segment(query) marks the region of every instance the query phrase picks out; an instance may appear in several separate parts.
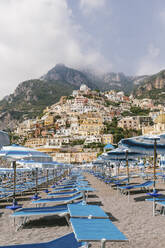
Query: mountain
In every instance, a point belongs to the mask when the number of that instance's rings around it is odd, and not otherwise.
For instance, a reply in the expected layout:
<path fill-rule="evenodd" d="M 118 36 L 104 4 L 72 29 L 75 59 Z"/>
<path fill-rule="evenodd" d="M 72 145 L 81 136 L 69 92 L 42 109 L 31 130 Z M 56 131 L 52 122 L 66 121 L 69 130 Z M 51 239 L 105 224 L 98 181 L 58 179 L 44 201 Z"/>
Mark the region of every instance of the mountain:
<path fill-rule="evenodd" d="M 143 82 L 134 89 L 134 95 L 139 98 L 148 98 L 153 99 L 158 103 L 165 103 L 165 70 L 163 70 L 158 73 L 151 76 L 149 76 L 143 80 Z"/>
<path fill-rule="evenodd" d="M 134 87 L 138 87 L 142 82 L 148 78 L 147 76 L 135 77 L 127 76 L 123 73 L 107 73 L 100 75 L 97 74 L 88 70 L 76 70 L 72 68 L 67 67 L 62 64 L 57 64 L 55 67 L 48 71 L 48 73 L 38 79 L 34 79 L 23 82 L 19 84 L 14 93 L 6 97 L 0 101 L 0 129 L 6 130 L 11 129 L 20 122 L 26 119 L 33 118 L 41 114 L 44 108 L 57 102 L 58 102 L 61 96 L 67 96 L 71 94 L 74 89 L 78 89 L 81 84 L 86 84 L 89 88 L 93 89 L 97 89 L 102 91 L 115 89 L 116 90 L 123 91 L 128 94 L 133 91 Z M 140 87 L 139 90 L 140 93 Z"/>
<path fill-rule="evenodd" d="M 70 95 L 75 87 L 64 82 L 59 81 L 53 82 L 55 81 L 45 81 L 39 79 L 26 81 L 18 85 L 14 93 L 4 98 L 0 103 L 0 129 L 6 130 L 7 128 L 12 129 L 17 123 L 22 121 L 25 119 L 33 118 L 41 114 L 41 113 L 45 107 L 53 104 L 59 101 L 60 97 L 64 95 Z"/>
<path fill-rule="evenodd" d="M 77 88 L 79 88 L 81 84 L 86 84 L 89 88 L 94 89 L 98 89 L 102 91 L 109 90 L 115 90 L 124 91 L 125 93 L 129 93 L 133 91 L 134 85 L 136 85 L 140 83 L 140 82 L 145 76 L 134 77 L 128 76 L 127 76 L 123 73 L 114 73 L 114 72 L 102 74 L 98 74 L 93 71 L 85 70 L 77 70 L 64 66 L 66 65 L 60 64 L 58 64 L 53 68 L 45 75 L 41 77 L 41 81 L 42 80 L 47 82 L 52 81 L 56 82 L 57 80 L 73 86 Z"/>
<path fill-rule="evenodd" d="M 86 84 L 89 88 L 94 89 L 97 87 L 91 80 L 90 81 L 86 74 L 78 70 L 73 69 L 65 66 L 66 65 L 61 64 L 57 64 L 56 66 L 49 71 L 48 72 L 47 74 L 41 77 L 41 80 L 48 82 L 53 81 L 51 82 L 55 82 L 59 81 L 67 84 L 75 88 L 76 89 L 80 87 L 82 83 L 83 84 Z"/>

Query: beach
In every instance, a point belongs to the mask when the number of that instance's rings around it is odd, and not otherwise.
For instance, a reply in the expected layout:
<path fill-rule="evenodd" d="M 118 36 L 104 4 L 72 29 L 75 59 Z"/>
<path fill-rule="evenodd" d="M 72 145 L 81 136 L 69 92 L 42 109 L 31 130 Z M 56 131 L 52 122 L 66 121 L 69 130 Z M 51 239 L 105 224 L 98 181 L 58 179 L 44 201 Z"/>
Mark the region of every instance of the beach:
<path fill-rule="evenodd" d="M 152 203 L 144 200 L 146 193 L 142 193 L 137 190 L 130 195 L 129 202 L 127 196 L 121 195 L 119 192 L 90 174 L 85 173 L 86 178 L 88 179 L 92 187 L 96 189 L 96 191 L 89 194 L 88 200 L 89 204 L 99 204 L 109 216 L 110 219 L 129 240 L 125 242 L 107 242 L 105 247 L 124 248 L 162 248 L 165 244 L 164 226 L 165 216 L 158 215 L 153 216 L 152 209 Z M 13 218 L 10 217 L 11 213 L 11 210 L 5 209 L 5 205 L 10 204 L 5 202 L 0 202 L 0 246 L 7 245 L 18 244 L 48 242 L 73 231 L 71 227 L 64 218 L 56 218 L 52 216 L 46 217 L 33 217 L 24 227 L 17 231 L 13 224 Z M 22 207 L 34 207 L 34 204 L 31 204 L 29 199 L 30 195 L 19 197 L 19 203 L 24 205 Z M 162 182 L 157 183 L 157 188 L 160 189 L 160 193 L 164 194 L 165 184 Z M 92 242 L 92 247 L 100 247 L 100 243 L 96 243 Z M 139 178 L 135 178 L 130 180 L 133 182 L 137 182 L 141 180 Z M 46 194 L 42 192 L 41 196 L 46 198 Z"/>

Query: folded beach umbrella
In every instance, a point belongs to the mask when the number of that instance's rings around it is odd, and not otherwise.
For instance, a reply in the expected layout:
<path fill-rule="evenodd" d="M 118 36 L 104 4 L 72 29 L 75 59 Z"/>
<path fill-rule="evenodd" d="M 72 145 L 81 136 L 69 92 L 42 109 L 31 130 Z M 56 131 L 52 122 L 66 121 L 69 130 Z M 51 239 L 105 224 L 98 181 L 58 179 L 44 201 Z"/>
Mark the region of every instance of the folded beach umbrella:
<path fill-rule="evenodd" d="M 133 159 L 138 158 L 144 156 L 144 155 L 139 152 L 135 152 L 130 150 L 130 149 L 123 147 L 119 148 L 117 148 L 109 152 L 107 152 L 107 154 L 102 155 L 101 158 L 106 160 L 110 160 L 114 159 L 118 160 L 122 159 L 126 161 L 127 171 L 128 183 L 129 181 L 129 168 L 128 163 L 129 159 Z"/>
<path fill-rule="evenodd" d="M 154 173 L 153 171 L 154 177 L 154 186 L 155 188 L 156 176 L 156 164 L 157 154 L 161 154 L 164 155 L 165 153 L 165 134 L 161 134 L 163 135 L 148 135 L 134 137 L 126 139 L 122 139 L 119 143 L 119 147 L 122 147 L 126 149 L 126 148 L 132 151 L 133 152 L 138 152 L 142 153 L 146 155 L 153 156 L 154 160 Z"/>

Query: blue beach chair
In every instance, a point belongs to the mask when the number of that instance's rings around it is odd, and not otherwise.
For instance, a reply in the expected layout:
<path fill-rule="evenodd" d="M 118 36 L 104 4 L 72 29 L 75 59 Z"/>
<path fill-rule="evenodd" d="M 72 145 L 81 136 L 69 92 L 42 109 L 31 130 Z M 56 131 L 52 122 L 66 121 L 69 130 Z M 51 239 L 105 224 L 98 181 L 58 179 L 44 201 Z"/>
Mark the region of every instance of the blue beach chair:
<path fill-rule="evenodd" d="M 17 224 L 17 230 L 25 225 L 30 218 L 30 217 L 39 216 L 46 217 L 44 216 L 49 216 L 53 215 L 54 216 L 65 217 L 68 223 L 68 217 L 67 215 L 69 214 L 68 210 L 67 205 L 58 205 L 56 206 L 50 207 L 46 207 L 28 208 L 22 208 L 12 214 L 11 217 L 15 218 L 14 219 L 14 223 L 15 225 L 15 220 L 16 218 L 20 220 L 19 221 Z"/>
<path fill-rule="evenodd" d="M 146 182 L 139 184 L 134 185 L 132 184 L 127 185 L 123 186 L 118 186 L 118 187 L 121 191 L 123 193 L 128 193 L 131 189 L 135 189 L 139 188 L 145 190 L 149 189 L 149 187 L 153 185 L 153 181 L 146 181 Z"/>
<path fill-rule="evenodd" d="M 26 244 L 14 245 L 4 246 L 0 246 L 0 248 L 78 248 L 84 246 L 85 246 L 85 242 L 77 242 L 77 240 L 75 238 L 74 233 L 70 233 L 70 234 L 65 235 L 52 241 L 43 243 Z"/>
<path fill-rule="evenodd" d="M 105 243 L 109 241 L 110 242 L 115 242 L 126 241 L 128 240 L 125 236 L 110 220 L 106 219 L 99 219 L 77 218 L 71 218 L 70 221 L 77 240 L 83 242 L 81 241 L 92 242 L 101 242 L 102 244 L 101 248 L 105 247 Z"/>
<path fill-rule="evenodd" d="M 32 203 L 37 204 L 43 204 L 52 203 L 61 204 L 65 204 L 70 203 L 78 199 L 82 198 L 83 195 L 80 193 L 78 194 L 77 194 L 73 196 L 65 197 L 49 198 L 45 198 L 33 201 L 32 202 Z"/>

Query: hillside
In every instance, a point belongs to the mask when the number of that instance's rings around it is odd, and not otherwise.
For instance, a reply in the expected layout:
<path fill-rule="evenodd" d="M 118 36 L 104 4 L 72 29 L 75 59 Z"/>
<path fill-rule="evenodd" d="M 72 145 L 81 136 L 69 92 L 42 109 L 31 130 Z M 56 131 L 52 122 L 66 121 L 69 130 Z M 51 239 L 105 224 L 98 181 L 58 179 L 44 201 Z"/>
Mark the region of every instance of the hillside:
<path fill-rule="evenodd" d="M 33 118 L 40 114 L 46 106 L 51 105 L 59 100 L 61 96 L 71 94 L 71 93 L 75 87 L 64 82 L 56 81 L 57 82 L 51 81 L 47 81 L 37 80 L 32 80 L 26 81 L 20 84 L 16 89 L 13 94 L 4 98 L 0 103 L 0 129 L 5 129 L 7 128 L 12 129 L 18 122 L 22 121 L 26 118 Z"/>
<path fill-rule="evenodd" d="M 139 98 L 149 98 L 153 99 L 158 103 L 160 103 L 165 102 L 165 70 L 163 70 L 158 73 L 148 77 L 144 79 L 143 84 L 141 84 L 137 87 L 134 90 L 134 95 L 138 97 Z"/>
<path fill-rule="evenodd" d="M 73 90 L 79 88 L 81 84 L 86 84 L 89 88 L 103 91 L 112 89 L 116 90 L 123 91 L 127 94 L 130 94 L 136 86 L 139 98 L 141 92 L 145 93 L 145 87 L 143 91 L 143 82 L 148 82 L 148 76 L 143 76 L 137 77 L 131 76 L 127 76 L 123 73 L 116 73 L 112 72 L 99 75 L 93 72 L 89 71 L 82 71 L 67 67 L 62 64 L 58 64 L 50 70 L 43 76 L 39 79 L 34 79 L 23 82 L 19 84 L 14 93 L 6 97 L 0 101 L 0 129 L 7 130 L 8 128 L 11 129 L 19 122 L 25 119 L 33 118 L 39 115 L 43 110 L 47 106 L 51 105 L 55 103 L 59 100 L 61 96 L 66 96 L 70 95 Z"/>

